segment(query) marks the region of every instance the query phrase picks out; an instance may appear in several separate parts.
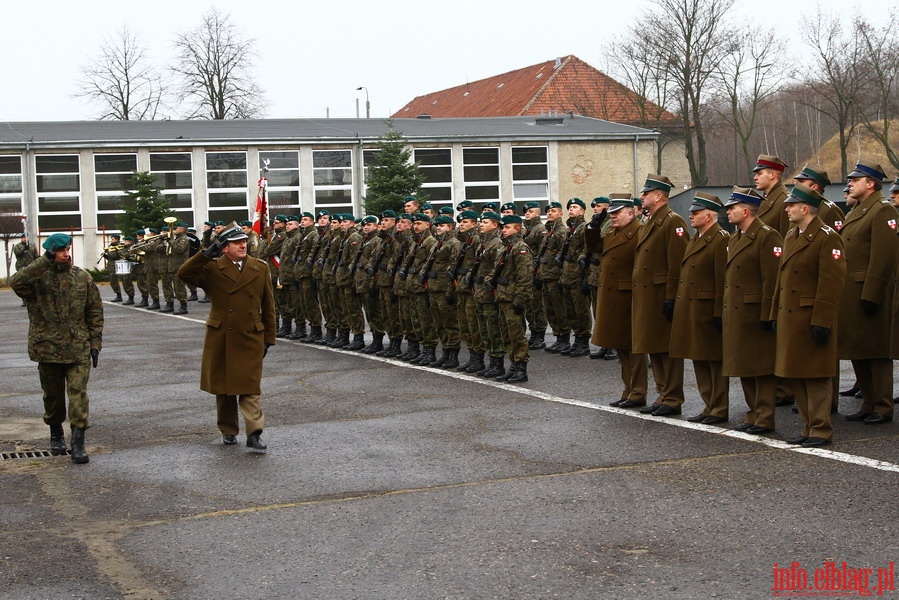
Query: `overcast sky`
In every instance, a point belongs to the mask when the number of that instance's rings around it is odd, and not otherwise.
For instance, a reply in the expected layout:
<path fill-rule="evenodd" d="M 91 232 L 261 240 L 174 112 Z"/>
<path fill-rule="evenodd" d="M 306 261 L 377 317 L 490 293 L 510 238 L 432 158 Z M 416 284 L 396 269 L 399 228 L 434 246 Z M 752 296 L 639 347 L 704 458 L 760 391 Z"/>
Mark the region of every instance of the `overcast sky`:
<path fill-rule="evenodd" d="M 96 0 L 23 0 L 3 3 L 4 32 L 0 39 L 3 92 L 0 96 L 0 121 L 95 119 L 98 109 L 72 97 L 77 87 L 81 68 L 98 55 L 103 38 L 114 38 L 124 25 L 140 37 L 155 65 L 168 65 L 174 55 L 172 43 L 177 33 L 196 27 L 212 6 L 229 15 L 246 35 L 257 40 L 256 78 L 266 97 L 268 117 L 356 117 L 356 98 L 364 117 L 365 94 L 355 89 L 364 85 L 369 91 L 372 117 L 387 117 L 416 96 L 571 54 L 605 71 L 602 44 L 621 38 L 630 23 L 653 4 L 648 0 L 557 3 L 545 0 L 456 0 L 449 2 L 418 0 L 269 1 L 219 0 L 215 2 L 159 0 L 140 2 Z M 747 35 L 764 24 L 798 36 L 800 16 L 813 14 L 818 8 L 850 18 L 856 10 L 876 21 L 886 16 L 888 3 L 872 0 L 845 3 L 834 0 L 791 0 L 760 11 L 758 2 L 737 0 L 736 20 L 746 24 Z M 802 52 L 802 46 L 794 43 L 793 52 Z M 665 40 L 653 31 L 656 42 Z M 181 116 L 170 109 L 172 119 Z"/>

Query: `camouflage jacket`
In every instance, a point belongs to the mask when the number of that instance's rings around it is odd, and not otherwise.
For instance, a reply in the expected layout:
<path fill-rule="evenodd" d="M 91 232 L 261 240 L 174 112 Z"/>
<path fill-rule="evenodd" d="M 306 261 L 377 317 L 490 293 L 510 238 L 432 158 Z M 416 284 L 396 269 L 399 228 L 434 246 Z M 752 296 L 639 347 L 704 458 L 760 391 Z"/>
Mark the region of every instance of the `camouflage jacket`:
<path fill-rule="evenodd" d="M 312 277 L 315 259 L 313 258 L 319 244 L 320 236 L 317 230 L 313 225 L 305 229 L 299 228 L 301 238 L 294 259 L 294 268 L 297 279 L 300 279 Z"/>
<path fill-rule="evenodd" d="M 301 229 L 297 228 L 289 231 L 285 231 L 284 238 L 281 248 L 279 274 L 279 282 L 282 284 L 292 285 L 297 284 L 298 280 L 296 273 L 296 255 L 302 238 L 300 230 Z"/>
<path fill-rule="evenodd" d="M 32 263 L 39 255 L 35 246 L 36 245 L 30 243 L 26 244 L 21 241 L 13 246 L 13 251 L 16 260 L 15 267 L 17 271 L 22 269 Z"/>
<path fill-rule="evenodd" d="M 89 273 L 78 267 L 67 265 L 57 265 L 42 255 L 29 265 L 12 276 L 11 285 L 15 293 L 26 301 L 29 318 L 28 352 L 31 360 L 37 362 L 69 364 L 89 363 L 91 349 L 101 350 L 104 320 L 102 303 L 98 289 Z"/>
<path fill-rule="evenodd" d="M 427 281 L 427 288 L 430 293 L 445 293 L 451 289 L 449 274 L 454 265 L 459 254 L 462 249 L 462 244 L 457 237 L 455 230 L 437 236 L 438 244 L 434 245 L 426 263 L 426 267 L 430 262 L 430 267 L 424 275 Z"/>
<path fill-rule="evenodd" d="M 478 271 L 474 278 L 474 292 L 475 300 L 479 303 L 491 303 L 495 301 L 494 293 L 485 285 L 485 279 L 491 276 L 504 248 L 499 229 L 495 229 L 487 233 L 479 235 L 480 241 L 477 255 Z"/>
<path fill-rule="evenodd" d="M 422 233 L 414 236 L 418 241 L 413 250 L 414 257 L 407 271 L 407 290 L 411 293 L 426 293 L 427 289 L 425 283 L 427 280 L 426 265 L 433 248 L 437 246 L 438 242 L 429 229 Z M 425 278 L 421 279 L 424 271 Z"/>
<path fill-rule="evenodd" d="M 379 254 L 384 241 L 377 230 L 363 237 L 363 243 L 362 252 L 358 261 L 355 267 L 354 278 L 355 288 L 359 294 L 366 292 L 374 286 L 374 279 L 376 276 L 376 272 L 374 268 L 374 263 Z"/>
<path fill-rule="evenodd" d="M 338 287 L 351 287 L 355 289 L 355 282 L 354 278 L 356 265 L 363 249 L 363 237 L 351 227 L 344 235 L 341 241 L 335 272 L 335 282 Z"/>
<path fill-rule="evenodd" d="M 557 264 L 555 260 L 556 256 L 561 253 L 563 247 L 569 231 L 563 222 L 561 218 L 554 221 L 547 221 L 544 238 L 541 242 L 541 248 L 539 252 L 543 252 L 538 269 L 537 279 L 544 281 L 558 280 L 561 276 L 562 269 Z M 545 250 L 542 245 L 546 243 Z"/>
<path fill-rule="evenodd" d="M 495 276 L 491 280 L 496 290 L 496 301 L 501 302 L 511 302 L 514 306 L 525 307 L 532 297 L 533 293 L 533 260 L 531 252 L 522 235 L 518 233 L 503 239 L 504 248 L 494 269 Z"/>
<path fill-rule="evenodd" d="M 465 277 L 472 267 L 476 259 L 476 254 L 480 243 L 480 239 L 476 228 L 473 228 L 467 232 L 458 235 L 461 243 L 460 252 L 463 253 L 463 258 L 455 274 L 457 290 L 462 293 L 469 294 L 473 294 L 473 289 L 465 284 Z"/>

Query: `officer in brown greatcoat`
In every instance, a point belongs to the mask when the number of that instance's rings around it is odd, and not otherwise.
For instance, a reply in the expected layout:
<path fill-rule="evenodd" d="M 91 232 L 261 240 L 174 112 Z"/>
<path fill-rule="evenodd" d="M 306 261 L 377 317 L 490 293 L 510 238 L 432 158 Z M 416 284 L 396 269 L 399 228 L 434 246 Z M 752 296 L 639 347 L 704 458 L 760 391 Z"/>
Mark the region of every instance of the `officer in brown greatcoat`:
<path fill-rule="evenodd" d="M 616 350 L 624 389 L 619 399 L 609 404 L 622 408 L 633 408 L 645 406 L 647 386 L 647 363 L 646 354 L 632 354 L 632 282 L 635 251 L 640 223 L 636 218 L 636 210 L 631 194 L 610 194 L 610 207 L 606 210 L 612 230 L 597 244 L 601 251 L 601 258 L 592 344 Z"/>
<path fill-rule="evenodd" d="M 779 377 L 790 379 L 799 413 L 805 425 L 802 434 L 788 439 L 788 443 L 811 447 L 829 445 L 832 439 L 831 407 L 832 403 L 831 378 L 836 374 L 837 346 L 837 311 L 846 276 L 846 263 L 842 240 L 837 232 L 823 223 L 816 215 L 823 197 L 812 190 L 795 188 L 785 203 L 792 227 L 786 237 L 770 319 L 776 321 L 777 348 L 775 374 Z"/>
<path fill-rule="evenodd" d="M 686 420 L 708 424 L 719 424 L 727 421 L 729 405 L 729 379 L 722 374 L 722 319 L 725 263 L 729 235 L 718 223 L 718 215 L 723 206 L 719 197 L 697 191 L 690 207 L 689 221 L 696 233 L 690 240 L 682 261 L 671 335 L 670 353 L 672 357 L 692 359 L 698 389 L 705 406 L 702 411 Z"/>
<path fill-rule="evenodd" d="M 758 208 L 764 198 L 751 188 L 734 187 L 730 199 L 725 205 L 729 222 L 738 228 L 729 240 L 725 270 L 725 282 L 723 312 L 723 375 L 730 377 L 739 377 L 748 409 L 743 422 L 733 429 L 755 434 L 771 433 L 775 426 L 775 394 L 777 379 L 774 374 L 775 364 L 776 338 L 771 320 L 772 306 L 780 260 L 783 253 L 783 241 L 780 234 L 757 218 Z"/>
<path fill-rule="evenodd" d="M 778 231 L 782 236 L 786 235 L 787 231 L 791 226 L 786 215 L 784 203 L 788 195 L 785 187 L 782 182 L 783 174 L 787 166 L 780 158 L 770 155 L 760 155 L 753 170 L 753 178 L 756 189 L 764 195 L 764 200 L 759 208 L 758 217 L 766 224 Z"/>
<path fill-rule="evenodd" d="M 632 352 L 649 356 L 659 396 L 655 403 L 639 410 L 643 413 L 658 416 L 680 415 L 683 401 L 683 359 L 671 357 L 669 353 L 670 338 L 681 263 L 689 238 L 685 221 L 668 204 L 669 193 L 673 186 L 667 177 L 649 174 L 641 191 L 642 204 L 650 217 L 641 225 L 635 250 L 632 303 L 634 323 Z"/>
<path fill-rule="evenodd" d="M 890 358 L 890 337 L 894 284 L 894 275 L 899 239 L 897 235 L 897 211 L 883 196 L 881 189 L 885 175 L 879 165 L 859 162 L 848 176 L 851 197 L 857 202 L 845 218 L 841 234 L 845 246 L 847 266 L 846 280 L 839 308 L 839 358 L 851 360 L 864 401 L 858 412 L 846 416 L 848 421 L 862 421 L 868 424 L 879 424 L 891 421 L 893 416 L 893 395 L 892 362 Z"/>

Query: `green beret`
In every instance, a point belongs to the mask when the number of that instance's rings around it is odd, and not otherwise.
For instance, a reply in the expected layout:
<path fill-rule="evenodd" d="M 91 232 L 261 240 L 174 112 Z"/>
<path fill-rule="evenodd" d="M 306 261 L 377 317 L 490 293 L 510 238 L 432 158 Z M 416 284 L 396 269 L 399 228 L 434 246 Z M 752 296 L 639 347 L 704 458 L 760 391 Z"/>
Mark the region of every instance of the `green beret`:
<path fill-rule="evenodd" d="M 428 209 L 433 210 L 433 205 L 429 203 L 426 203 L 421 206 L 421 210 L 426 210 Z"/>
<path fill-rule="evenodd" d="M 224 226 L 225 224 L 225 222 L 221 220 L 216 220 L 214 223 L 215 226 Z"/>
<path fill-rule="evenodd" d="M 239 223 L 239 225 L 249 227 L 251 227 L 253 223 L 248 220 L 244 220 Z"/>
<path fill-rule="evenodd" d="M 355 223 L 356 219 L 355 216 L 351 213 L 344 213 L 340 215 L 340 220 L 343 221 L 354 221 Z"/>
<path fill-rule="evenodd" d="M 363 220 L 360 216 L 359 218 L 355 218 L 354 221 L 355 224 L 361 224 Z"/>
<path fill-rule="evenodd" d="M 323 210 L 319 210 L 317 214 L 317 218 L 321 218 L 323 216 L 330 216 L 330 212 L 328 210 L 322 209 Z"/>
<path fill-rule="evenodd" d="M 575 197 L 574 197 L 570 199 L 569 200 L 566 205 L 566 208 L 570 208 L 573 205 L 577 205 L 581 207 L 581 208 L 585 210 L 586 206 L 584 202 L 579 198 Z"/>
<path fill-rule="evenodd" d="M 482 212 L 480 218 L 482 221 L 488 219 L 496 221 L 501 224 L 503 218 L 498 214 L 492 211 L 486 211 Z"/>
<path fill-rule="evenodd" d="M 438 214 L 443 215 L 448 215 L 452 216 L 454 213 L 452 207 L 448 206 L 443 206 L 438 209 Z"/>
<path fill-rule="evenodd" d="M 474 220 L 478 220 L 479 216 L 475 211 L 469 210 L 463 210 L 457 217 L 458 221 L 467 220 L 465 219 Z"/>
<path fill-rule="evenodd" d="M 403 219 L 412 221 L 412 215 L 408 214 L 410 213 L 401 213 L 396 217 L 401 220 Z"/>
<path fill-rule="evenodd" d="M 416 213 L 411 216 L 411 220 L 414 222 L 419 222 L 423 221 L 426 222 L 431 223 L 431 219 L 429 216 L 422 213 Z"/>
<path fill-rule="evenodd" d="M 435 218 L 434 223 L 438 225 L 442 224 L 446 224 L 455 225 L 455 222 L 451 216 L 444 215 L 440 215 Z"/>
<path fill-rule="evenodd" d="M 591 207 L 595 207 L 598 204 L 610 204 L 612 200 L 608 197 L 604 196 L 594 198 L 591 202 Z"/>
<path fill-rule="evenodd" d="M 553 208 L 562 209 L 562 205 L 559 202 L 553 201 L 549 202 L 548 202 L 544 210 L 545 214 L 548 210 Z"/>
<path fill-rule="evenodd" d="M 403 202 L 405 203 L 411 201 L 416 202 L 417 204 L 418 200 L 417 197 L 413 195 L 407 195 L 406 197 L 405 195 Z"/>
<path fill-rule="evenodd" d="M 512 224 L 522 224 L 523 220 L 521 216 L 517 215 L 504 215 L 501 221 L 503 225 Z"/>
<path fill-rule="evenodd" d="M 117 240 L 121 239 L 121 238 L 120 234 L 112 234 L 110 235 L 111 239 L 115 239 Z"/>
<path fill-rule="evenodd" d="M 467 208 L 473 207 L 473 202 L 468 200 L 466 200 L 459 202 L 456 206 L 456 210 L 458 211 L 462 211 Z"/>
<path fill-rule="evenodd" d="M 525 211 L 526 210 L 527 210 L 535 208 L 540 208 L 540 206 L 539 202 L 534 201 L 530 201 L 525 203 L 524 203 L 523 207 Z"/>
<path fill-rule="evenodd" d="M 511 210 L 517 213 L 518 209 L 514 202 L 509 202 L 504 204 L 500 207 L 500 211 L 503 212 L 501 211 Z"/>
<path fill-rule="evenodd" d="M 311 212 L 305 211 L 300 214 L 301 218 L 304 218 L 315 219 L 314 215 Z"/>
<path fill-rule="evenodd" d="M 481 208 L 482 213 L 485 211 L 491 211 L 495 213 L 498 209 L 498 203 L 494 202 L 489 202 L 484 204 Z"/>
<path fill-rule="evenodd" d="M 151 234 L 157 234 L 160 232 L 154 228 L 150 227 L 145 230 L 145 232 L 147 231 Z M 146 236 L 146 233 L 145 234 Z"/>
<path fill-rule="evenodd" d="M 189 224 L 183 221 L 177 221 L 175 224 L 176 227 L 181 227 L 188 228 L 189 226 Z"/>
<path fill-rule="evenodd" d="M 167 232 L 169 231 L 169 227 L 167 226 L 163 226 L 161 229 L 162 232 Z"/>
<path fill-rule="evenodd" d="M 204 221 L 204 225 L 207 226 L 211 227 L 215 225 L 214 224 L 212 221 Z"/>
<path fill-rule="evenodd" d="M 130 236 L 126 236 L 122 239 L 125 241 L 129 241 L 134 242 L 136 241 L 135 237 Z"/>
<path fill-rule="evenodd" d="M 361 219 L 362 224 L 367 224 L 371 223 L 378 224 L 379 220 L 377 216 L 372 215 L 368 215 Z"/>
<path fill-rule="evenodd" d="M 280 221 L 286 223 L 288 219 L 287 215 L 281 214 L 276 214 L 274 218 L 275 221 Z"/>
<path fill-rule="evenodd" d="M 45 240 L 42 245 L 43 248 L 51 252 L 56 252 L 72 245 L 72 238 L 70 235 L 61 233 L 54 233 Z"/>
<path fill-rule="evenodd" d="M 385 218 L 397 218 L 397 213 L 392 210 L 388 209 L 383 211 L 382 212 L 380 216 L 382 219 Z"/>
<path fill-rule="evenodd" d="M 299 222 L 300 218 L 298 215 L 289 215 L 286 220 L 287 221 Z"/>

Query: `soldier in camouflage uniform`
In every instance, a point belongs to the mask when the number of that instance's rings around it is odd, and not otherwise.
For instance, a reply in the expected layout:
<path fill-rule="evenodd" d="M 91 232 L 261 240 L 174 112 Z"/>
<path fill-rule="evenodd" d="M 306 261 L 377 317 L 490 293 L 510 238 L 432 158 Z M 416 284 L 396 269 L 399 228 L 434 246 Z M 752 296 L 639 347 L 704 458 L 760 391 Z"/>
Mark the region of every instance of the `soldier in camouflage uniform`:
<path fill-rule="evenodd" d="M 277 338 L 287 338 L 293 335 L 293 322 L 295 318 L 298 287 L 298 280 L 296 276 L 296 256 L 301 238 L 299 230 L 300 224 L 300 217 L 296 215 L 288 215 L 285 223 L 284 238 L 281 247 L 279 273 L 279 281 L 281 288 L 277 296 L 278 309 L 281 316 L 280 328 L 275 332 Z M 301 336 L 305 338 L 306 332 L 302 332 Z"/>
<path fill-rule="evenodd" d="M 542 349 L 546 347 L 545 340 L 545 333 L 547 325 L 546 312 L 543 299 L 542 286 L 538 285 L 536 274 L 536 264 L 532 268 L 533 292 L 526 311 L 526 318 L 530 332 L 528 344 L 529 349 Z M 524 227 L 522 231 L 523 240 L 528 246 L 535 261 L 538 257 L 546 229 L 542 222 L 539 202 L 527 202 L 523 205 L 525 210 L 524 219 Z"/>
<path fill-rule="evenodd" d="M 22 234 L 22 240 L 13 246 L 13 252 L 16 260 L 15 265 L 16 272 L 17 271 L 21 270 L 33 262 L 39 255 L 34 244 L 30 243 L 26 234 Z"/>
<path fill-rule="evenodd" d="M 533 294 L 533 257 L 521 234 L 523 221 L 518 215 L 505 215 L 502 220 L 502 240 L 504 248 L 491 277 L 487 283 L 494 288 L 500 318 L 499 321 L 505 352 L 510 357 L 511 365 L 507 372 L 496 377 L 496 381 L 506 381 L 510 383 L 519 383 L 528 381 L 527 364 L 529 360 L 528 345 L 525 330 L 525 310 Z"/>
<path fill-rule="evenodd" d="M 412 222 L 412 215 L 408 213 L 402 213 L 398 215 L 397 226 L 397 237 L 396 241 L 399 245 L 391 269 L 394 274 L 393 295 L 396 299 L 401 326 L 407 341 L 407 350 L 395 357 L 400 360 L 412 360 L 421 356 L 419 340 L 413 328 L 411 309 L 411 300 L 407 290 L 406 273 L 414 257 L 413 251 L 418 243 L 413 239 Z"/>
<path fill-rule="evenodd" d="M 252 222 L 248 220 L 243 220 L 239 224 L 244 234 L 248 236 L 247 243 L 247 255 L 258 259 L 259 254 L 260 236 L 253 228 Z"/>
<path fill-rule="evenodd" d="M 406 285 L 412 321 L 413 330 L 422 347 L 421 356 L 409 360 L 410 363 L 425 366 L 436 360 L 436 347 L 438 338 L 425 281 L 421 279 L 421 274 L 425 269 L 428 258 L 432 249 L 437 245 L 437 241 L 431 233 L 431 219 L 422 212 L 412 215 L 415 244 L 412 251 L 412 259 L 406 269 Z"/>
<path fill-rule="evenodd" d="M 480 242 L 475 265 L 467 275 L 467 282 L 473 283 L 475 301 L 477 302 L 478 322 L 480 331 L 490 358 L 490 364 L 483 370 L 476 373 L 482 377 L 493 378 L 505 374 L 504 359 L 505 354 L 499 322 L 499 311 L 496 302 L 493 288 L 487 286 L 487 277 L 491 276 L 503 250 L 499 227 L 501 222 L 501 216 L 494 212 L 482 212 L 479 226 Z"/>
<path fill-rule="evenodd" d="M 340 248 L 335 270 L 335 283 L 339 297 L 338 301 L 342 309 L 341 326 L 338 331 L 338 338 L 328 347 L 343 348 L 350 350 L 360 350 L 365 348 L 364 338 L 365 324 L 361 299 L 356 291 L 355 280 L 355 270 L 363 249 L 363 238 L 355 229 L 355 217 L 349 213 L 344 213 L 341 217 L 340 226 L 343 232 Z M 351 332 L 354 338 L 349 341 Z"/>
<path fill-rule="evenodd" d="M 146 244 L 142 249 L 144 252 L 144 271 L 146 279 L 146 284 L 151 303 L 146 308 L 149 310 L 158 310 L 161 308 L 159 300 L 160 262 L 160 257 L 157 248 L 161 245 L 162 241 L 160 237 L 155 237 Z M 145 237 L 156 236 L 159 232 L 153 228 L 149 228 L 145 230 Z"/>
<path fill-rule="evenodd" d="M 585 230 L 585 248 L 579 260 L 579 264 L 586 264 L 586 280 L 584 284 L 589 297 L 591 314 L 595 316 L 598 297 L 598 291 L 600 275 L 600 266 L 602 255 L 602 239 L 611 233 L 612 229 L 611 220 L 606 218 L 611 199 L 607 197 L 597 197 L 590 203 L 594 213 Z M 590 359 L 618 360 L 617 349 L 600 347 L 599 350 L 590 354 Z"/>
<path fill-rule="evenodd" d="M 122 249 L 115 252 L 119 259 L 126 260 L 131 264 L 131 272 L 123 275 L 121 283 L 124 292 L 128 299 L 123 302 L 123 305 L 134 305 L 135 288 L 134 283 L 134 270 L 137 265 L 133 261 L 133 255 L 130 249 L 135 242 L 135 238 L 131 236 L 124 236 Z"/>
<path fill-rule="evenodd" d="M 378 308 L 378 313 L 390 344 L 385 348 L 368 352 L 368 348 L 362 352 L 372 353 L 378 356 L 394 357 L 400 355 L 403 331 L 399 315 L 397 302 L 392 301 L 393 297 L 394 274 L 391 266 L 394 262 L 396 253 L 400 250 L 401 244 L 397 240 L 398 232 L 396 214 L 394 210 L 386 210 L 381 213 L 381 218 L 379 226 L 379 236 L 382 242 L 373 256 L 371 264 L 366 266 L 367 271 L 371 271 L 373 291 L 377 296 Z"/>
<path fill-rule="evenodd" d="M 280 273 L 280 267 L 282 247 L 285 239 L 287 216 L 282 214 L 278 214 L 274 218 L 270 237 L 268 242 L 260 253 L 259 258 L 266 261 L 270 271 L 275 301 L 277 332 L 281 331 L 280 319 L 285 316 L 281 312 L 279 281 Z"/>
<path fill-rule="evenodd" d="M 549 202 L 546 207 L 546 232 L 539 253 L 536 280 L 541 283 L 547 319 L 556 337 L 556 343 L 544 349 L 548 352 L 555 353 L 570 349 L 570 325 L 565 317 L 564 303 L 562 291 L 559 281 L 562 271 L 559 265 L 563 248 L 568 231 L 562 220 L 563 213 L 561 204 L 557 202 Z"/>
<path fill-rule="evenodd" d="M 420 278 L 424 278 L 429 297 L 430 307 L 438 337 L 441 343 L 442 351 L 440 358 L 432 361 L 428 366 L 450 369 L 456 369 L 459 365 L 458 356 L 460 348 L 460 327 L 456 309 L 457 299 L 456 288 L 451 282 L 454 278 L 452 271 L 462 248 L 461 242 L 456 238 L 455 221 L 451 216 L 441 215 L 435 219 L 437 231 L 437 244 L 433 246 L 431 253 L 425 264 L 425 272 L 419 274 Z"/>
<path fill-rule="evenodd" d="M 66 446 L 62 424 L 66 417 L 66 393 L 69 400 L 68 413 L 71 429 L 71 460 L 76 463 L 87 463 L 89 458 L 84 449 L 84 434 L 89 425 L 89 399 L 86 390 L 91 368 L 97 366 L 99 353 L 102 348 L 102 333 L 104 322 L 102 302 L 97 287 L 88 273 L 72 264 L 70 255 L 72 239 L 69 235 L 57 233 L 48 237 L 43 244 L 45 254 L 12 276 L 11 285 L 16 294 L 27 301 L 29 317 L 29 358 L 37 363 L 44 401 L 44 420 L 51 428 L 50 451 L 55 454 L 65 454 Z"/>
<path fill-rule="evenodd" d="M 295 317 L 297 326 L 295 332 L 287 337 L 294 340 L 310 343 L 322 338 L 322 316 L 316 289 L 312 275 L 315 260 L 314 255 L 319 244 L 320 236 L 315 226 L 314 216 L 309 212 L 303 212 L 300 217 L 300 228 L 299 233 L 300 239 L 294 260 L 295 274 L 298 282 Z M 309 334 L 306 333 L 306 322 L 310 325 Z"/>
<path fill-rule="evenodd" d="M 119 250 L 113 247 L 121 245 L 121 237 L 117 234 L 110 234 L 110 245 L 105 249 L 101 256 L 105 261 L 106 270 L 109 278 L 110 287 L 115 295 L 111 302 L 122 302 L 121 288 L 119 278 L 115 268 L 115 261 L 121 258 Z"/>
<path fill-rule="evenodd" d="M 128 259 L 134 263 L 132 267 L 132 275 L 136 283 L 138 290 L 141 295 L 141 301 L 134 306 L 137 308 L 149 308 L 149 290 L 147 282 L 146 267 L 145 263 L 146 257 L 146 252 L 142 249 L 136 250 L 130 247 Z M 136 244 L 142 242 L 145 236 L 145 230 L 141 229 L 135 232 Z"/>
<path fill-rule="evenodd" d="M 190 241 L 187 235 L 187 223 L 178 221 L 173 224 L 174 230 L 171 234 L 171 242 L 167 239 L 160 245 L 164 248 L 160 263 L 165 265 L 162 271 L 162 283 L 163 291 L 166 301 L 166 307 L 159 312 L 174 312 L 174 314 L 187 314 L 187 295 L 185 283 L 177 277 L 177 272 L 190 256 Z M 175 297 L 179 302 L 179 308 L 175 311 L 174 304 Z"/>
<path fill-rule="evenodd" d="M 372 342 L 360 351 L 365 354 L 372 354 L 384 350 L 383 342 L 386 326 L 381 312 L 379 292 L 376 279 L 377 277 L 376 262 L 381 261 L 383 257 L 381 250 L 385 242 L 380 233 L 380 219 L 372 214 L 362 218 L 362 251 L 357 262 L 353 267 L 355 271 L 354 277 L 356 293 L 361 300 L 364 314 L 372 334 Z"/>
<path fill-rule="evenodd" d="M 556 256 L 556 264 L 563 268 L 560 280 L 566 316 L 569 326 L 574 334 L 575 342 L 569 349 L 561 350 L 560 354 L 574 357 L 587 356 L 589 352 L 589 341 L 592 330 L 592 317 L 590 310 L 589 288 L 585 292 L 584 288 L 588 264 L 583 256 L 585 248 L 584 232 L 586 227 L 584 216 L 586 207 L 584 202 L 579 198 L 571 198 L 567 204 L 569 218 L 567 222 L 568 230 L 563 253 Z"/>
<path fill-rule="evenodd" d="M 325 256 L 331 240 L 331 217 L 328 210 L 320 210 L 317 214 L 316 229 L 318 240 L 312 251 L 312 255 L 306 259 L 307 266 L 311 267 L 312 286 L 315 293 L 323 323 L 330 318 L 331 311 L 330 306 L 330 298 L 325 295 L 323 288 L 323 269 Z M 307 343 L 320 343 L 325 339 L 325 335 L 313 335 L 311 330 L 309 336 L 300 341 Z"/>
<path fill-rule="evenodd" d="M 478 214 L 470 210 L 463 210 L 457 217 L 459 225 L 457 234 L 461 244 L 460 253 L 457 258 L 454 284 L 457 292 L 457 315 L 460 326 L 460 336 L 465 342 L 469 350 L 469 361 L 457 367 L 458 371 L 474 373 L 485 369 L 484 357 L 485 353 L 485 344 L 480 332 L 477 315 L 477 304 L 475 300 L 472 287 L 465 283 L 465 279 L 475 263 L 480 241 L 478 234 Z"/>
<path fill-rule="evenodd" d="M 326 322 L 326 336 L 315 343 L 322 345 L 327 345 L 337 340 L 337 332 L 340 322 L 340 309 L 334 277 L 334 271 L 342 237 L 342 232 L 340 226 L 340 212 L 329 216 L 327 235 L 323 236 L 323 244 L 317 263 L 320 268 L 319 296 L 323 311 L 323 316 Z"/>

